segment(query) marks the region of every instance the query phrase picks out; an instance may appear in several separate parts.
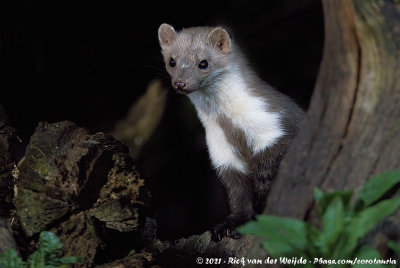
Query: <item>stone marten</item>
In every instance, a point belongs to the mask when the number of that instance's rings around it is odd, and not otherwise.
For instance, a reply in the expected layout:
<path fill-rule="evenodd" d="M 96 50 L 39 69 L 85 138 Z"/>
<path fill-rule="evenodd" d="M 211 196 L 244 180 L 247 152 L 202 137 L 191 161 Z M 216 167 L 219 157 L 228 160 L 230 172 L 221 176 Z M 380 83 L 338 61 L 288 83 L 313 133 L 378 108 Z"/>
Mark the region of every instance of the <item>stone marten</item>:
<path fill-rule="evenodd" d="M 277 173 L 282 159 L 298 130 L 298 126 L 304 112 L 288 97 L 277 91 L 258 77 L 252 70 L 240 50 L 231 39 L 227 31 L 220 27 L 195 27 L 183 29 L 177 32 L 173 27 L 167 24 L 163 24 L 159 27 L 158 35 L 167 71 L 171 77 L 172 86 L 177 92 L 188 96 L 196 108 L 199 117 L 205 129 L 208 149 L 211 160 L 226 191 L 230 208 L 230 213 L 222 223 L 215 226 L 212 231 L 213 240 L 219 241 L 225 236 L 237 239 L 241 236 L 235 229 L 253 218 L 263 212 L 269 187 Z"/>

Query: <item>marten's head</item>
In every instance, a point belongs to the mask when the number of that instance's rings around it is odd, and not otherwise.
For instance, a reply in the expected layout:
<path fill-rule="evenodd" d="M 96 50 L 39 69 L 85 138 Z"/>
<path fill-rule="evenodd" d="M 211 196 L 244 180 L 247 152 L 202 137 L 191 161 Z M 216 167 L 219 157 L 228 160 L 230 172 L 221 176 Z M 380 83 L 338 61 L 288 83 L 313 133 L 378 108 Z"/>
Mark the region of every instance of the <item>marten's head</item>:
<path fill-rule="evenodd" d="M 232 46 L 230 37 L 226 30 L 220 27 L 197 27 L 189 28 L 176 32 L 173 27 L 167 24 L 162 24 L 159 28 L 158 35 L 167 71 L 170 75 L 173 88 L 182 94 L 188 94 L 194 91 L 211 87 L 224 73 L 227 69 L 229 65 Z"/>

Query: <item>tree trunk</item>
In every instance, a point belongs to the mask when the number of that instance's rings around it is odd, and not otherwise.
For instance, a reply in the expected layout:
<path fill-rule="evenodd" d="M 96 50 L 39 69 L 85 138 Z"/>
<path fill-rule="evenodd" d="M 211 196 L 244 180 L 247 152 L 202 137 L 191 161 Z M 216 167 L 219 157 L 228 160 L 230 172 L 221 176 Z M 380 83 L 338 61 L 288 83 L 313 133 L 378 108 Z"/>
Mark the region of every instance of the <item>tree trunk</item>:
<path fill-rule="evenodd" d="M 391 0 L 324 0 L 323 5 L 325 20 L 325 47 L 319 75 L 308 112 L 308 117 L 303 123 L 302 129 L 281 166 L 280 173 L 273 185 L 265 213 L 310 220 L 314 216 L 313 188 L 318 187 L 326 191 L 345 189 L 357 191 L 365 181 L 373 175 L 386 171 L 400 168 L 400 69 L 400 5 Z M 266 253 L 261 248 L 257 239 L 246 237 L 239 242 L 225 239 L 218 243 L 218 247 L 233 249 L 229 254 L 219 254 L 215 249 L 215 243 L 209 241 L 209 234 L 205 233 L 199 237 L 193 236 L 186 240 L 180 240 L 181 248 L 167 246 L 168 250 L 162 250 L 161 256 L 168 256 L 168 251 L 186 252 L 186 258 L 180 258 L 180 263 L 194 264 L 195 256 L 207 256 L 210 251 L 216 256 L 226 258 L 230 256 L 264 259 Z M 398 217 L 391 217 L 391 225 L 398 229 Z M 196 238 L 196 251 L 190 242 Z M 242 245 L 240 249 L 232 247 L 232 243 Z M 170 263 L 172 258 L 166 258 Z"/>
<path fill-rule="evenodd" d="M 344 189 L 358 191 L 363 183 L 372 176 L 386 171 L 400 168 L 400 4 L 393 0 L 324 0 L 323 7 L 325 22 L 325 37 L 324 52 L 319 74 L 308 112 L 308 117 L 303 124 L 302 129 L 281 166 L 280 173 L 271 191 L 266 211 L 269 214 L 294 217 L 307 220 L 314 215 L 313 188 L 319 187 L 326 191 L 339 190 Z"/>
<path fill-rule="evenodd" d="M 265 213 L 311 220 L 314 214 L 313 189 L 319 187 L 326 191 L 345 189 L 357 191 L 365 181 L 375 174 L 400 168 L 400 2 L 392 0 L 324 0 L 323 4 L 325 20 L 325 48 L 318 79 L 313 95 L 308 115 L 299 134 L 281 166 L 280 173 L 273 186 Z M 109 193 L 119 201 L 128 190 L 114 192 L 112 186 L 122 185 L 120 181 L 130 182 L 133 175 L 118 166 L 124 164 L 126 152 L 110 151 L 109 144 L 119 147 L 105 134 L 91 135 L 83 133 L 80 137 L 89 142 L 72 142 L 73 146 L 64 146 L 67 156 L 86 156 L 83 160 L 89 163 L 83 166 L 99 170 L 104 178 L 114 178 L 102 181 L 98 189 L 110 203 L 102 203 L 102 198 L 92 198 L 87 206 L 80 209 L 72 209 L 73 200 L 66 205 L 71 218 L 59 225 L 67 227 L 65 233 L 55 229 L 62 238 L 69 239 L 73 235 L 80 236 L 81 242 L 91 235 L 90 230 L 100 231 L 91 227 L 93 221 L 99 222 L 112 229 L 118 230 L 122 226 L 112 218 L 107 217 L 117 204 L 146 204 L 146 202 L 113 202 L 107 198 Z M 242 257 L 262 259 L 266 253 L 260 246 L 256 238 L 246 236 L 240 240 L 225 238 L 218 244 L 210 240 L 210 232 L 181 239 L 174 243 L 153 241 L 140 252 L 102 267 L 130 267 L 159 265 L 167 267 L 193 267 L 198 257 L 217 257 L 227 261 L 229 257 Z M 55 227 L 53 223 L 66 220 L 63 214 L 52 219 L 37 216 L 40 227 L 31 228 L 32 220 L 28 214 L 24 217 L 22 207 L 35 204 L 24 200 L 24 184 L 30 185 L 32 175 L 47 177 L 38 181 L 45 185 L 32 185 L 41 189 L 50 189 L 47 184 L 49 180 L 48 166 L 38 165 L 40 159 L 35 154 L 44 155 L 48 151 L 51 161 L 43 161 L 52 168 L 57 167 L 52 149 L 62 147 L 44 143 L 46 150 L 40 147 L 42 139 L 32 139 L 18 179 L 19 196 L 15 200 L 24 228 L 32 234 L 37 233 L 45 227 Z M 94 172 L 78 172 L 82 165 L 70 161 L 77 178 L 91 178 L 95 176 L 80 176 Z M 391 223 L 400 238 L 399 221 L 400 217 L 391 217 Z M 102 164 L 94 165 L 102 154 L 110 167 L 103 171 Z M 56 191 L 48 191 L 49 195 L 32 201 L 38 203 L 61 190 L 53 187 Z M 65 240 L 66 249 L 76 246 L 72 241 Z M 88 150 L 75 154 L 76 148 L 87 148 L 82 145 L 88 146 Z M 58 125 L 52 125 L 49 129 L 54 136 Z M 77 225 L 76 220 L 84 219 L 83 224 Z M 58 137 L 49 141 L 66 141 Z M 87 236 L 79 235 L 85 229 Z M 220 267 L 232 266 L 227 263 Z M 91 261 L 96 262 L 93 255 Z"/>

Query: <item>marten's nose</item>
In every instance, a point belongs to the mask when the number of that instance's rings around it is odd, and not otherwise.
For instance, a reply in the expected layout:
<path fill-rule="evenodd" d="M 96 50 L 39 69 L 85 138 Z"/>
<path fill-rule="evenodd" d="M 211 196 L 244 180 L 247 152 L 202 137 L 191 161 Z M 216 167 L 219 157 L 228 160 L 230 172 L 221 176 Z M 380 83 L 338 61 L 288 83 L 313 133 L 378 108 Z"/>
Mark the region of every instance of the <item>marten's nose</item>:
<path fill-rule="evenodd" d="M 178 81 L 174 83 L 175 88 L 180 89 L 182 90 L 186 88 L 186 83 L 181 81 Z"/>

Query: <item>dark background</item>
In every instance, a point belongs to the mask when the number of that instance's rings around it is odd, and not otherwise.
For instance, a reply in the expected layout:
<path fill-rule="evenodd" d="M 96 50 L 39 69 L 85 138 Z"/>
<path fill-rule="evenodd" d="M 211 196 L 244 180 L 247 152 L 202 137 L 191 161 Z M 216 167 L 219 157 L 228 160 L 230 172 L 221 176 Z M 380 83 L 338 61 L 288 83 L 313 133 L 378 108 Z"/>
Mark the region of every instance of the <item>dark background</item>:
<path fill-rule="evenodd" d="M 202 127 L 197 119 L 193 108 L 185 97 L 175 94 L 171 89 L 164 69 L 157 37 L 158 26 L 164 22 L 170 23 L 178 30 L 184 27 L 209 25 L 226 25 L 232 30 L 234 38 L 244 50 L 254 68 L 264 80 L 290 96 L 306 110 L 308 105 L 321 59 L 323 40 L 323 19 L 321 2 L 316 0 L 220 1 L 145 1 L 139 2 L 130 0 L 118 1 L 55 1 L 11 0 L 0 2 L 0 103 L 8 113 L 10 124 L 18 130 L 23 141 L 27 143 L 39 121 L 55 122 L 65 120 L 70 120 L 93 131 L 110 132 L 116 121 L 124 116 L 128 108 L 145 90 L 149 82 L 155 78 L 161 78 L 169 91 L 166 112 L 152 139 L 144 149 L 137 166 L 143 177 L 152 184 L 154 214 L 149 215 L 157 219 L 161 239 L 173 239 L 202 232 L 224 218 L 227 212 L 224 194 L 209 163 Z"/>

